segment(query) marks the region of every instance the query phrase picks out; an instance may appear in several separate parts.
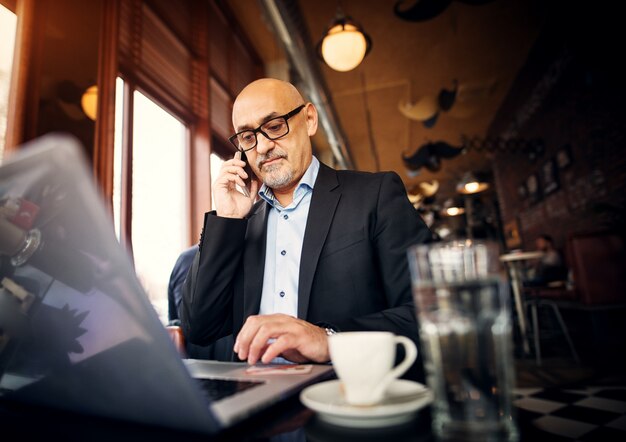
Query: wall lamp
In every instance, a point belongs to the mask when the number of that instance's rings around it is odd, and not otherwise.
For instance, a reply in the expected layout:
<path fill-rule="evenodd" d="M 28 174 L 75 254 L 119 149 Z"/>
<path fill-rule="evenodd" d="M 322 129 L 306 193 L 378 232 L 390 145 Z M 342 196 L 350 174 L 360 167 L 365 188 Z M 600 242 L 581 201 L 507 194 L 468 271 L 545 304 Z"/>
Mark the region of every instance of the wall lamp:
<path fill-rule="evenodd" d="M 98 89 L 96 85 L 92 85 L 86 89 L 81 98 L 81 106 L 83 111 L 88 118 L 95 121 L 97 117 L 97 107 L 98 93 Z"/>
<path fill-rule="evenodd" d="M 345 72 L 352 70 L 358 66 L 371 49 L 372 45 L 370 37 L 364 32 L 363 28 L 350 17 L 345 15 L 339 7 L 336 16 L 328 27 L 322 38 L 317 45 L 317 49 L 318 55 L 323 62 L 336 71 Z"/>

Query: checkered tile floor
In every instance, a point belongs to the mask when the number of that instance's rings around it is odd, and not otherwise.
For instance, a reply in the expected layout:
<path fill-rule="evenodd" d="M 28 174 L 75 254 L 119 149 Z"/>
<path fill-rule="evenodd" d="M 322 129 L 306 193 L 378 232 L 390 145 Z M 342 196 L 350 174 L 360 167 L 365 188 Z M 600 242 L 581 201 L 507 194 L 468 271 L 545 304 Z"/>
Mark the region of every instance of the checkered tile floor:
<path fill-rule="evenodd" d="M 626 442 L 626 386 L 603 386 L 599 385 L 585 388 L 532 388 L 516 389 L 514 403 L 520 428 L 522 429 L 522 441 L 579 441 L 586 442 L 593 441 L 610 442 L 615 441 Z"/>

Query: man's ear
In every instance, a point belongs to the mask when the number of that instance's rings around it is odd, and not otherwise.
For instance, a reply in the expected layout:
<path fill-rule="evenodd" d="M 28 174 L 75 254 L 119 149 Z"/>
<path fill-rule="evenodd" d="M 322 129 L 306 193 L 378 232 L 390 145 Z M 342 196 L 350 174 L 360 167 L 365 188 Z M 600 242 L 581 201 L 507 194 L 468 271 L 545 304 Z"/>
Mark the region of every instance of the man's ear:
<path fill-rule="evenodd" d="M 316 133 L 318 125 L 318 114 L 315 106 L 311 103 L 307 103 L 307 105 L 305 109 L 306 113 L 307 132 L 309 137 L 312 137 Z"/>

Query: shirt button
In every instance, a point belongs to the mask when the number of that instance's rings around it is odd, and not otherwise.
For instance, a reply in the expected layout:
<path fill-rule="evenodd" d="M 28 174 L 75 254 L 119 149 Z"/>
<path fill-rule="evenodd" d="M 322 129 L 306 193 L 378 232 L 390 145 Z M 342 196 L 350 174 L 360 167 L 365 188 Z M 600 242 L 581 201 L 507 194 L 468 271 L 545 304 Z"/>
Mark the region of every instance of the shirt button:
<path fill-rule="evenodd" d="M 282 256 L 285 256 L 286 254 L 286 250 L 283 250 L 280 252 Z"/>
<path fill-rule="evenodd" d="M 289 218 L 287 214 L 283 215 L 283 218 L 286 220 Z"/>
<path fill-rule="evenodd" d="M 285 296 L 285 292 L 283 291 L 282 290 L 279 294 L 279 295 L 281 298 Z"/>

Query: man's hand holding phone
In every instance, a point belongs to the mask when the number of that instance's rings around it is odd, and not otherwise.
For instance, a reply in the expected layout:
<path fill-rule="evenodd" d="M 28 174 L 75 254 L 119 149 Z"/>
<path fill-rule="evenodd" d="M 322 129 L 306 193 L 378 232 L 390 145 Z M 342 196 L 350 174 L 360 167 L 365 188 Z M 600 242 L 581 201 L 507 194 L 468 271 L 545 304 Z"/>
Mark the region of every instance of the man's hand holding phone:
<path fill-rule="evenodd" d="M 244 169 L 247 163 L 241 159 L 242 151 L 237 151 L 232 159 L 224 162 L 217 178 L 213 184 L 213 197 L 215 204 L 215 208 L 218 216 L 234 218 L 243 218 L 250 210 L 255 200 L 258 189 L 258 182 Z M 246 181 L 250 181 L 250 187 L 246 186 Z"/>

